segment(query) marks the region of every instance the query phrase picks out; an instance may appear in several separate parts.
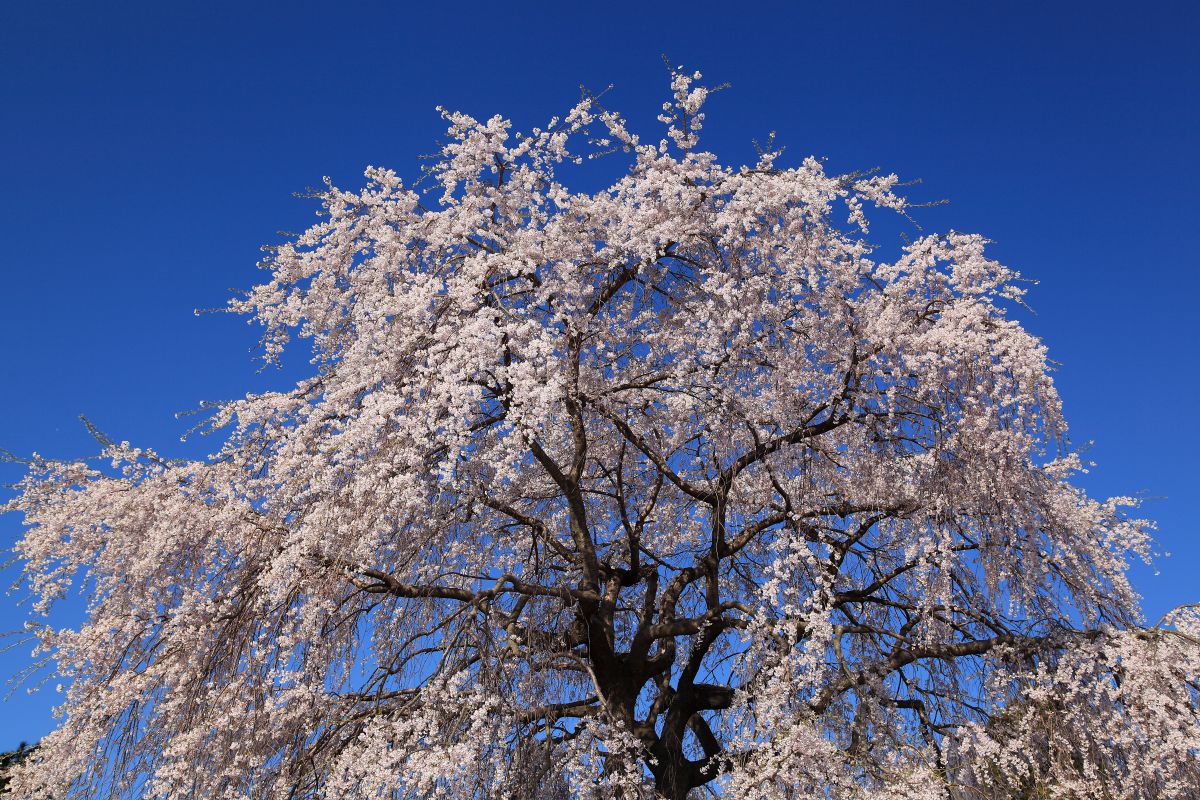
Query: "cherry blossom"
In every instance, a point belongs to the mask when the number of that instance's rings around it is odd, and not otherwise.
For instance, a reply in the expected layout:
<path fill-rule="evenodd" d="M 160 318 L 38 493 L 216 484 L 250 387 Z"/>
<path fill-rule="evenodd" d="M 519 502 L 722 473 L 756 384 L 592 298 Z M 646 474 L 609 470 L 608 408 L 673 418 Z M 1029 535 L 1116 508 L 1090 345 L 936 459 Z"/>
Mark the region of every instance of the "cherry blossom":
<path fill-rule="evenodd" d="M 22 512 L 28 529 L 17 547 L 38 616 L 75 588 L 88 597 L 87 619 L 77 628 L 30 622 L 66 686 L 59 726 L 15 772 L 19 797 L 274 798 L 896 798 L 1060 797 L 1145 799 L 1198 797 L 1200 622 L 1192 609 L 1147 625 L 1126 571 L 1152 554 L 1151 529 L 1130 498 L 1091 499 L 1071 482 L 1084 465 L 1072 451 L 1044 345 L 1009 315 L 1025 286 L 974 233 L 918 234 L 894 251 L 871 239 L 870 216 L 913 212 L 896 175 L 830 173 L 813 157 L 791 164 L 769 146 L 752 165 L 728 167 L 700 146 L 708 89 L 682 68 L 673 72 L 661 141 L 645 140 L 591 94 L 543 127 L 519 134 L 509 120 L 445 111 L 446 143 L 417 185 L 374 167 L 359 191 L 325 185 L 319 222 L 264 260 L 265 280 L 229 306 L 262 328 L 267 361 L 308 339 L 312 374 L 292 389 L 216 405 L 208 423 L 222 444 L 208 460 L 177 462 L 126 444 L 106 443 L 104 463 L 34 460 L 7 509 Z M 575 192 L 565 181 L 601 154 L 588 171 L 611 170 L 606 189 Z"/>

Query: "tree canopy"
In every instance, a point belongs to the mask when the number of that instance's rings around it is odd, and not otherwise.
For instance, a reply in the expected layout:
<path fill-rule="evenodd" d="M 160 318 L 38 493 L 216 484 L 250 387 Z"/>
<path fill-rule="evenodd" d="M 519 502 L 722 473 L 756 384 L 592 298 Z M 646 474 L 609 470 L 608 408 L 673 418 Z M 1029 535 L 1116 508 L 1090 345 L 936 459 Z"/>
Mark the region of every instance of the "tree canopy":
<path fill-rule="evenodd" d="M 521 135 L 500 115 L 484 121 L 446 110 L 447 140 L 417 186 L 375 167 L 360 191 L 325 185 L 321 221 L 265 258 L 266 280 L 230 305 L 264 327 L 264 357 L 274 361 L 296 336 L 311 342 L 313 373 L 293 388 L 212 406 L 222 445 L 208 460 L 178 462 L 121 442 L 106 444 L 108 465 L 35 459 L 9 508 L 23 512 L 29 529 L 18 547 L 40 613 L 77 583 L 91 599 L 81 628 L 36 627 L 42 647 L 66 678 L 63 722 L 16 771 L 17 793 L 43 797 L 482 798 L 957 798 L 1039 796 L 1141 800 L 1198 797 L 1200 616 L 1186 608 L 1148 626 L 1126 574 L 1130 560 L 1150 558 L 1149 524 L 1130 515 L 1132 498 L 1091 499 L 1071 482 L 1083 464 L 1071 450 L 1043 344 L 1009 314 L 1024 292 L 1017 272 L 991 259 L 979 234 L 916 235 L 893 253 L 873 240 L 867 215 L 909 213 L 895 174 L 829 174 L 816 158 L 789 165 L 770 143 L 752 165 L 728 167 L 698 145 L 708 91 L 696 75 L 674 70 L 662 141 L 646 142 L 589 93 L 563 117 Z M 619 172 L 602 191 L 574 191 L 564 182 L 576 165 L 599 154 Z"/>

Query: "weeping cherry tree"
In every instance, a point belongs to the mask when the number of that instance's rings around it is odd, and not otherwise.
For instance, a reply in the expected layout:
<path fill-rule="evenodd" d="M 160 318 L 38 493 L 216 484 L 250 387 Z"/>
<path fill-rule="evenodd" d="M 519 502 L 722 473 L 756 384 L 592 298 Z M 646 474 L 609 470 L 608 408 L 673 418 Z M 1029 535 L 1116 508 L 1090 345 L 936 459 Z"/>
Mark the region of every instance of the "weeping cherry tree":
<path fill-rule="evenodd" d="M 307 339 L 313 367 L 294 388 L 211 406 L 216 453 L 191 462 L 108 441 L 102 461 L 32 460 L 7 509 L 23 513 L 27 529 L 17 548 L 35 611 L 29 627 L 66 688 L 58 729 L 11 771 L 17 796 L 43 798 L 703 798 L 1037 798 L 1200 798 L 1200 615 L 1185 607 L 1154 623 L 1143 619 L 1127 567 L 1152 555 L 1148 524 L 1131 515 L 1131 498 L 1091 499 L 1072 482 L 1084 465 L 1071 450 L 1043 344 L 1010 316 L 1024 290 L 1016 272 L 991 259 L 979 234 L 925 235 L 905 221 L 911 208 L 894 174 L 828 174 L 818 159 L 789 164 L 769 145 L 752 165 L 728 167 L 698 145 L 707 91 L 694 75 L 675 70 L 660 142 L 645 141 L 590 93 L 564 116 L 521 135 L 508 120 L 446 112 L 447 142 L 416 185 L 373 167 L 358 191 L 325 185 L 318 224 L 268 254 L 265 280 L 229 306 L 262 327 L 268 362 Z M 76 586 L 89 600 L 81 626 L 51 624 L 51 607 Z M 871 238 L 867 212 L 911 229 L 912 238 L 890 250 Z M 601 191 L 573 191 L 564 180 L 616 167 Z"/>

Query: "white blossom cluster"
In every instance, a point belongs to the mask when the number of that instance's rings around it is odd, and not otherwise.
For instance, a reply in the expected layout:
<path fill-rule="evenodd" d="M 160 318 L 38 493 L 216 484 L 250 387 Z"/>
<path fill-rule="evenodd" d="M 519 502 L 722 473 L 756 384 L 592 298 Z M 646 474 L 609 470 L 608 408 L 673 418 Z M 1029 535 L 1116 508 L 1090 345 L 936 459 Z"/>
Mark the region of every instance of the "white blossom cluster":
<path fill-rule="evenodd" d="M 108 465 L 35 460 L 7 509 L 23 512 L 28 529 L 18 548 L 38 615 L 76 587 L 90 598 L 86 621 L 77 630 L 34 622 L 41 653 L 55 660 L 66 687 L 59 726 L 16 771 L 13 793 L 26 798 L 516 798 L 791 798 L 912 800 L 1037 797 L 1139 800 L 1198 798 L 1200 622 L 1192 609 L 1146 627 L 1126 575 L 1129 560 L 1150 558 L 1149 524 L 1129 516 L 1132 499 L 1092 500 L 1070 482 L 1083 465 L 1071 451 L 1043 345 L 1005 313 L 1023 295 L 1016 272 L 988 258 L 984 237 L 960 233 L 921 236 L 892 253 L 869 240 L 868 210 L 908 213 L 895 175 L 830 175 L 815 158 L 787 167 L 773 150 L 749 166 L 727 167 L 699 146 L 707 87 L 678 69 L 661 116 L 667 135 L 646 143 L 592 95 L 543 128 L 516 134 L 509 120 L 446 112 L 447 142 L 419 185 L 374 167 L 359 192 L 326 185 L 319 224 L 270 253 L 267 279 L 231 306 L 264 329 L 264 356 L 274 360 L 298 336 L 312 345 L 312 375 L 290 391 L 249 396 L 214 409 L 221 450 L 205 461 L 175 462 L 125 444 L 107 446 Z M 603 191 L 573 192 L 566 176 L 598 153 L 620 169 Z"/>

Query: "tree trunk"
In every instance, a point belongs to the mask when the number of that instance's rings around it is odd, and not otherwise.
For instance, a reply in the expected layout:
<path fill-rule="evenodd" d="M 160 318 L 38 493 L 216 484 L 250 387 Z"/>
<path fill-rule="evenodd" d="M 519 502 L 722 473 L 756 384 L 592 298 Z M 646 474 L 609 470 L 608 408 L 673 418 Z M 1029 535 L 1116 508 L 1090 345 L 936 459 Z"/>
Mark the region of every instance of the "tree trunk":
<path fill-rule="evenodd" d="M 686 800 L 690 791 L 695 785 L 694 767 L 683 752 L 682 741 L 679 737 L 670 735 L 667 729 L 654 750 L 654 754 L 658 762 L 654 769 L 656 791 L 667 800 Z"/>

